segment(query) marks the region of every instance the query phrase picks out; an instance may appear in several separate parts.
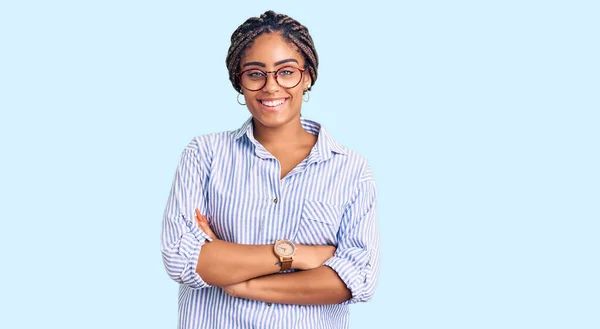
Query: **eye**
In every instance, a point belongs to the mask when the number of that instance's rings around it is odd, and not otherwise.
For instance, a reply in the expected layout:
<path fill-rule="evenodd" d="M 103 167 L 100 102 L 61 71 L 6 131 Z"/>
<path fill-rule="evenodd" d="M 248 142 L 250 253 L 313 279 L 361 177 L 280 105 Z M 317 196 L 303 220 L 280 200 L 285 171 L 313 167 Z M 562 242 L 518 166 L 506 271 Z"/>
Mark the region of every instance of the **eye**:
<path fill-rule="evenodd" d="M 286 67 L 282 68 L 277 71 L 277 75 L 282 77 L 289 76 L 296 74 L 298 71 L 296 68 L 292 67 Z"/>
<path fill-rule="evenodd" d="M 243 75 L 251 79 L 261 79 L 265 77 L 266 75 L 265 73 L 259 70 L 248 70 L 250 71 L 245 71 Z"/>

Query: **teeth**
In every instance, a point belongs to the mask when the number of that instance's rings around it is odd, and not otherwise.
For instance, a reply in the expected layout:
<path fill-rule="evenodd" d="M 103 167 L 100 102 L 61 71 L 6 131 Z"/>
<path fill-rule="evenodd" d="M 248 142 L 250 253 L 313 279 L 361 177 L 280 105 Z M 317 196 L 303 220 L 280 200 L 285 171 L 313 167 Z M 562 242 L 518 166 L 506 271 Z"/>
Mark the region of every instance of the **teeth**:
<path fill-rule="evenodd" d="M 283 104 L 285 100 L 283 99 L 279 99 L 281 100 L 264 101 L 262 101 L 260 102 L 266 106 L 273 107 Z"/>

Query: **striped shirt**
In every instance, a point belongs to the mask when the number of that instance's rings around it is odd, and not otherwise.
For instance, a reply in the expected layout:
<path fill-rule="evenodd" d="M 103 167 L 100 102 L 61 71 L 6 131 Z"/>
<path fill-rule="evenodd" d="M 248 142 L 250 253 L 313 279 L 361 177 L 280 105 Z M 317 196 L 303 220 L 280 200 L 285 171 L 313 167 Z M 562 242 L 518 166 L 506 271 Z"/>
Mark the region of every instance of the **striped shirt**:
<path fill-rule="evenodd" d="M 179 328 L 189 329 L 194 328 L 348 328 L 349 304 L 367 301 L 373 296 L 378 275 L 379 261 L 379 237 L 376 214 L 376 189 L 371 171 L 366 160 L 354 152 L 340 145 L 317 122 L 301 118 L 303 129 L 317 136 L 317 141 L 308 156 L 281 180 L 279 162 L 253 137 L 252 117 L 238 130 L 195 137 L 182 153 L 164 214 L 161 247 L 164 263 L 169 276 L 179 284 Z M 340 304 L 328 305 L 296 305 L 267 303 L 253 300 L 231 297 L 220 288 L 206 284 L 195 271 L 201 246 L 210 239 L 197 225 L 194 218 L 195 207 L 207 217 L 215 234 L 222 240 L 242 244 L 272 244 L 278 239 L 289 239 L 302 245 L 332 245 L 337 247 L 335 255 L 324 263 L 334 270 L 352 293 L 351 299 Z"/>

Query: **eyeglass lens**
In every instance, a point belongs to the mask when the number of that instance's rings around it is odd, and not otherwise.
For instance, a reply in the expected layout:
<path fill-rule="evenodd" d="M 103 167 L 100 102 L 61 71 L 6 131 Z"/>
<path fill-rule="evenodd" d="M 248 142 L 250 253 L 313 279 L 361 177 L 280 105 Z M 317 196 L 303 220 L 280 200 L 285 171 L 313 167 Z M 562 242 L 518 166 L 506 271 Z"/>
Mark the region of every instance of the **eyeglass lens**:
<path fill-rule="evenodd" d="M 242 72 L 240 80 L 241 85 L 248 90 L 255 91 L 262 89 L 266 85 L 267 77 L 267 72 L 256 69 L 250 69 Z M 274 76 L 279 85 L 284 88 L 292 88 L 299 84 L 302 75 L 300 69 L 293 67 L 284 67 L 277 70 L 274 74 Z"/>

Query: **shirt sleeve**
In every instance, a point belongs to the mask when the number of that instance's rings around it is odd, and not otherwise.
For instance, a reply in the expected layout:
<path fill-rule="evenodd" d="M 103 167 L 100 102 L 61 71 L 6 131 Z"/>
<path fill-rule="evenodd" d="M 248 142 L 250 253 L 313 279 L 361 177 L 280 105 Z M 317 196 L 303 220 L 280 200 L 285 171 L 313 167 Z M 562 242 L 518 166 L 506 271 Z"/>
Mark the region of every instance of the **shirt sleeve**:
<path fill-rule="evenodd" d="M 164 265 L 169 276 L 178 283 L 197 289 L 209 287 L 196 272 L 197 262 L 202 245 L 207 241 L 212 241 L 198 226 L 195 219 L 195 208 L 199 209 L 202 214 L 206 214 L 205 184 L 207 180 L 207 173 L 201 153 L 198 149 L 198 144 L 192 141 L 181 155 L 180 160 L 171 189 L 164 214 L 161 239 L 161 248 Z"/>
<path fill-rule="evenodd" d="M 352 297 L 342 304 L 350 304 L 360 302 L 365 302 L 371 299 L 374 293 L 379 272 L 379 235 L 376 211 L 376 200 L 377 196 L 375 183 L 369 168 L 362 174 L 350 204 L 346 208 L 338 236 L 338 245 L 334 256 L 323 264 L 331 267 L 338 275 L 352 293 Z"/>

